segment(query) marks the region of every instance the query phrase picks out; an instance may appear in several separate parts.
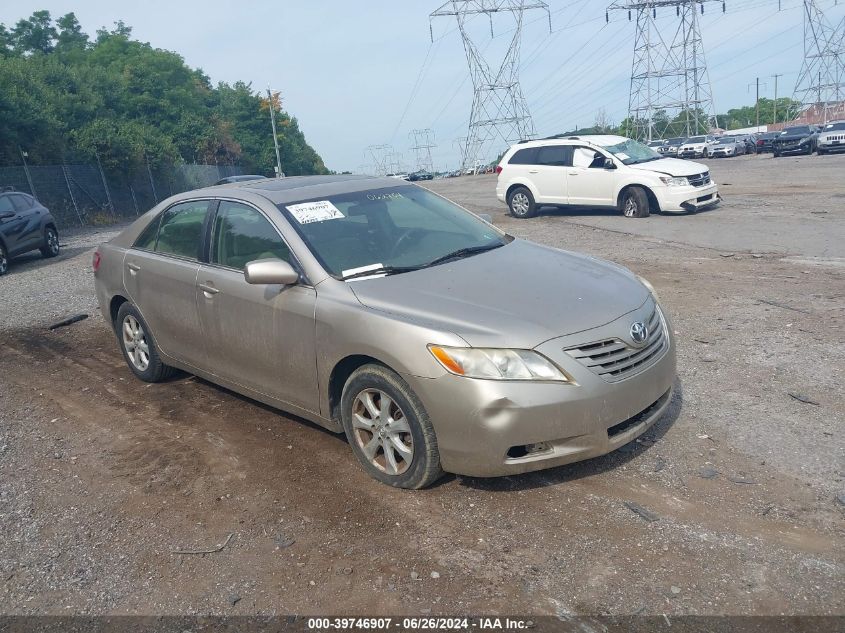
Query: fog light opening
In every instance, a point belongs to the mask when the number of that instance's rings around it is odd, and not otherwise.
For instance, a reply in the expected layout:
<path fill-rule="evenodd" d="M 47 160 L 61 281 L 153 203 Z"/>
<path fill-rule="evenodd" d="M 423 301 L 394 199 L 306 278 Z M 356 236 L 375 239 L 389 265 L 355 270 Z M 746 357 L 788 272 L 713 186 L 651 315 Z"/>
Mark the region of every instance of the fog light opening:
<path fill-rule="evenodd" d="M 514 446 L 509 449 L 506 456 L 510 459 L 517 459 L 532 456 L 537 454 L 549 452 L 552 450 L 550 444 L 546 442 L 539 442 L 530 444 Z"/>

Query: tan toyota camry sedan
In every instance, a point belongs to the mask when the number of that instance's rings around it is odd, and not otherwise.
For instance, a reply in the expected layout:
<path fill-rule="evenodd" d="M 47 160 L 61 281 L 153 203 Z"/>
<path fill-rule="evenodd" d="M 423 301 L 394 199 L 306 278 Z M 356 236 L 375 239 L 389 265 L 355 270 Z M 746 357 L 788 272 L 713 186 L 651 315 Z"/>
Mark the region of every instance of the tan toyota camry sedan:
<path fill-rule="evenodd" d="M 421 489 L 445 472 L 491 477 L 537 470 L 601 455 L 637 438 L 661 416 L 671 399 L 676 367 L 673 333 L 649 283 L 622 267 L 590 257 L 545 247 L 507 235 L 477 216 L 422 187 L 385 178 L 322 176 L 250 181 L 187 192 L 164 201 L 95 252 L 96 294 L 130 368 L 140 380 L 159 382 L 181 369 L 346 435 L 356 457 L 373 477 L 392 486 Z"/>

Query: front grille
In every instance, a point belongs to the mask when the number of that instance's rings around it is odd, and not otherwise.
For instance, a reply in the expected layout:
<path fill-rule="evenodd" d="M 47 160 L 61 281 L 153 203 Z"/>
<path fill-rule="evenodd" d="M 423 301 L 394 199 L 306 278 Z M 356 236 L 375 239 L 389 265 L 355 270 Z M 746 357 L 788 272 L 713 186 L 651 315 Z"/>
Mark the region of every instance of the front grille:
<path fill-rule="evenodd" d="M 841 135 L 829 135 L 825 137 L 824 142 L 837 141 L 845 141 L 845 134 Z"/>
<path fill-rule="evenodd" d="M 687 177 L 690 185 L 697 187 L 708 185 L 711 181 L 709 171 L 705 171 L 705 172 Z"/>
<path fill-rule="evenodd" d="M 608 382 L 615 382 L 632 376 L 644 370 L 659 360 L 668 347 L 668 341 L 663 320 L 659 310 L 656 305 L 647 322 L 649 335 L 645 343 L 639 347 L 635 347 L 617 338 L 609 339 L 565 350 L 571 356 Z"/>

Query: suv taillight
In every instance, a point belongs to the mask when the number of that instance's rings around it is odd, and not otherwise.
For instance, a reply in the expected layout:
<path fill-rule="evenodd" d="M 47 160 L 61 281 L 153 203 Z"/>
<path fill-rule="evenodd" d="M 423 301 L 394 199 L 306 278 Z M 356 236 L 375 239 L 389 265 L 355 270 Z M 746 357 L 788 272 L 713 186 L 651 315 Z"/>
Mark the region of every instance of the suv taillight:
<path fill-rule="evenodd" d="M 500 165 L 497 165 L 495 169 L 497 175 L 501 173 L 503 169 L 504 168 Z"/>
<path fill-rule="evenodd" d="M 93 270 L 96 274 L 100 266 L 101 260 L 101 256 L 99 251 L 95 251 L 93 255 L 92 264 Z"/>

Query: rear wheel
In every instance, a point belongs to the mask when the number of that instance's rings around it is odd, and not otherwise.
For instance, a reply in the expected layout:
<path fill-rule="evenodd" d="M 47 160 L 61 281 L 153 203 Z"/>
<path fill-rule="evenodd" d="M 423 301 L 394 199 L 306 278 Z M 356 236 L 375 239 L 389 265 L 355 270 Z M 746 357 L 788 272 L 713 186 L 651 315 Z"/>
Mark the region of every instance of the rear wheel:
<path fill-rule="evenodd" d="M 42 256 L 46 258 L 56 257 L 60 251 L 59 239 L 57 231 L 51 227 L 47 227 L 44 232 L 44 239 L 42 247 L 40 249 Z"/>
<path fill-rule="evenodd" d="M 510 192 L 508 199 L 508 205 L 512 216 L 522 219 L 533 217 L 536 213 L 536 206 L 532 193 L 525 187 L 518 187 Z"/>
<path fill-rule="evenodd" d="M 433 427 L 422 403 L 399 375 L 382 365 L 368 364 L 353 372 L 345 384 L 341 399 L 341 418 L 347 438 L 357 459 L 370 475 L 383 483 L 399 488 L 418 489 L 426 487 L 442 476 L 438 447 Z"/>
<path fill-rule="evenodd" d="M 8 255 L 4 245 L 0 242 L 0 277 L 8 272 Z"/>
<path fill-rule="evenodd" d="M 176 369 L 163 363 L 160 358 L 156 343 L 147 325 L 137 308 L 129 302 L 124 302 L 119 309 L 115 325 L 116 333 L 125 359 L 130 369 L 138 378 L 146 382 L 160 382 L 172 376 Z"/>
<path fill-rule="evenodd" d="M 619 205 L 620 210 L 625 217 L 636 218 L 643 218 L 649 216 L 649 204 L 648 197 L 644 189 L 640 187 L 633 186 L 626 189 L 621 195 Z"/>

